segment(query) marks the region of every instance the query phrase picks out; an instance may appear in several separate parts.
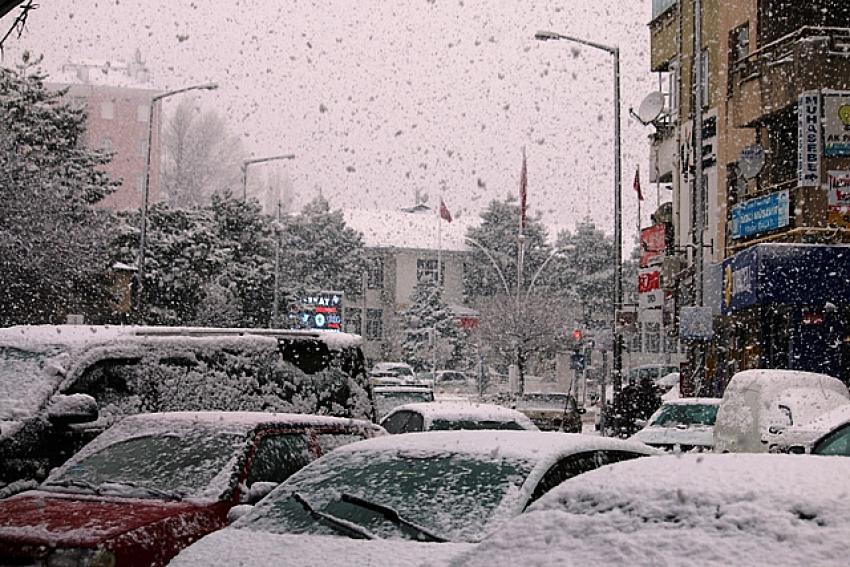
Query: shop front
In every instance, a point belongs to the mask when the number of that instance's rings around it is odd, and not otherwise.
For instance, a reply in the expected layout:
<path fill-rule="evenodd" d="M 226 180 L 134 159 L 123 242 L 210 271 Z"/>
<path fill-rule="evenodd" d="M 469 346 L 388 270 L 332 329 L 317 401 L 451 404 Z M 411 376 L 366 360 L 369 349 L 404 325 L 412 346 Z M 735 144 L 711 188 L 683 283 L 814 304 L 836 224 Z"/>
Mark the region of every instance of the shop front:
<path fill-rule="evenodd" d="M 721 300 L 730 370 L 736 371 L 751 368 L 778 368 L 822 372 L 850 382 L 850 245 L 770 244 L 755 245 L 723 261 L 723 290 Z"/>

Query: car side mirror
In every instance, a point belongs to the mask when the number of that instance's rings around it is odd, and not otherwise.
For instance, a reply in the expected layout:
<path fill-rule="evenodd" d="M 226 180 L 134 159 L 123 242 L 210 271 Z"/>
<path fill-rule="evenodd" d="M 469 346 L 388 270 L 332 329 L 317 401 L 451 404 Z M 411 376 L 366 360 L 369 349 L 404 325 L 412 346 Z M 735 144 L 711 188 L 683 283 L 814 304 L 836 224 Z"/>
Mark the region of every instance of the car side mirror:
<path fill-rule="evenodd" d="M 59 425 L 63 425 L 97 421 L 99 414 L 97 401 L 91 396 L 86 394 L 74 394 L 70 395 L 58 394 L 52 398 L 50 403 L 47 408 L 47 415 L 50 422 Z"/>
<path fill-rule="evenodd" d="M 639 428 L 645 428 L 647 424 L 647 420 L 641 419 L 636 419 L 635 422 L 635 426 Z"/>
<path fill-rule="evenodd" d="M 279 485 L 278 483 L 272 482 L 259 481 L 253 483 L 246 492 L 243 492 L 239 503 L 251 505 L 255 504 L 261 500 Z"/>
<path fill-rule="evenodd" d="M 247 504 L 242 504 L 231 507 L 227 515 L 227 520 L 228 524 L 232 524 L 239 519 L 244 516 L 252 510 L 253 510 L 253 505 Z"/>
<path fill-rule="evenodd" d="M 769 426 L 768 431 L 771 434 L 776 435 L 780 434 L 784 431 L 785 427 L 778 425 L 773 425 Z"/>
<path fill-rule="evenodd" d="M 585 408 L 581 407 L 583 408 L 578 408 L 577 413 L 580 414 L 584 414 L 587 412 L 586 408 Z"/>

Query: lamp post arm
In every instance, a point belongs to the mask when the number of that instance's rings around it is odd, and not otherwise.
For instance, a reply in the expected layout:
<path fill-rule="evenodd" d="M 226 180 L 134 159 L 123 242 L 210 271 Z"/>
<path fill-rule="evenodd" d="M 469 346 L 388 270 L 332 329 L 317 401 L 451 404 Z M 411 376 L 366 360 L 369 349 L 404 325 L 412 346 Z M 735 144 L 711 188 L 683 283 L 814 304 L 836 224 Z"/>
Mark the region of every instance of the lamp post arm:
<path fill-rule="evenodd" d="M 478 249 L 485 254 L 485 256 L 489 259 L 496 270 L 500 278 L 504 288 L 508 297 L 511 295 L 507 281 L 501 269 L 498 264 L 488 250 L 481 244 L 475 240 L 471 239 L 467 237 L 465 240 L 476 247 Z"/>
<path fill-rule="evenodd" d="M 255 164 L 278 160 L 291 159 L 295 159 L 295 154 L 286 154 L 260 158 L 244 159 L 240 167 L 241 171 L 241 176 L 243 197 L 243 201 L 247 201 L 247 176 L 248 166 Z"/>
<path fill-rule="evenodd" d="M 548 40 L 552 39 L 569 41 L 584 45 L 593 48 L 605 51 L 613 55 L 619 49 L 614 47 L 587 40 L 554 32 L 539 31 L 535 34 L 535 38 L 539 40 Z"/>
<path fill-rule="evenodd" d="M 210 83 L 204 84 L 194 85 L 162 93 L 156 95 L 152 98 L 152 102 L 160 100 L 174 95 L 193 90 L 214 90 L 218 88 L 218 83 Z"/>

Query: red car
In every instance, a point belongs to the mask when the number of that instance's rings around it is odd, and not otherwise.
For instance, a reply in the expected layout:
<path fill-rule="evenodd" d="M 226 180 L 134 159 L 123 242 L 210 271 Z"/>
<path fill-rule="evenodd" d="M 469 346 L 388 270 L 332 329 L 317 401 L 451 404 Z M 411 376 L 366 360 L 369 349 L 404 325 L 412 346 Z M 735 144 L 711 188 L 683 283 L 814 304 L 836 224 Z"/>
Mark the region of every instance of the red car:
<path fill-rule="evenodd" d="M 226 525 L 229 508 L 241 503 L 253 503 L 300 468 L 335 447 L 384 433 L 380 427 L 364 421 L 310 415 L 237 412 L 183 412 L 129 416 L 106 431 L 54 472 L 36 489 L 0 501 L 0 565 L 152 566 L 165 564 L 180 550 L 201 537 Z"/>

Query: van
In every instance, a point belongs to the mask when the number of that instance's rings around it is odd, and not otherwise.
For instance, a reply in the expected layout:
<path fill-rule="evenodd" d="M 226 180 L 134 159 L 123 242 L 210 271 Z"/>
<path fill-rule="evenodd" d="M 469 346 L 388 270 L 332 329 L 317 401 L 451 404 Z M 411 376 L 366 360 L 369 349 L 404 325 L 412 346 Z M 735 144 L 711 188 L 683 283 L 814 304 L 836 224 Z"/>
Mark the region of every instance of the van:
<path fill-rule="evenodd" d="M 789 370 L 762 369 L 742 371 L 734 375 L 727 386 L 718 409 L 714 431 L 714 452 L 768 452 L 772 439 L 788 427 L 806 423 L 834 408 L 850 402 L 850 394 L 844 384 L 838 379 L 822 374 Z"/>
<path fill-rule="evenodd" d="M 374 410 L 359 336 L 333 332 L 254 329 L 224 329 L 171 327 L 63 326 L 25 326 L 0 329 L 0 488 L 21 479 L 43 480 L 52 467 L 58 466 L 104 429 L 125 415 L 154 412 L 216 410 L 302 413 L 375 420 Z"/>

